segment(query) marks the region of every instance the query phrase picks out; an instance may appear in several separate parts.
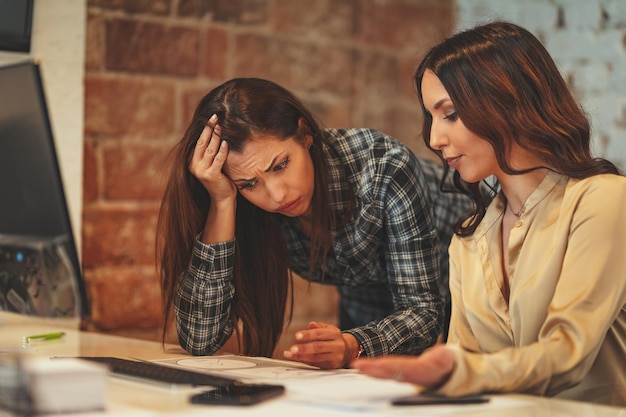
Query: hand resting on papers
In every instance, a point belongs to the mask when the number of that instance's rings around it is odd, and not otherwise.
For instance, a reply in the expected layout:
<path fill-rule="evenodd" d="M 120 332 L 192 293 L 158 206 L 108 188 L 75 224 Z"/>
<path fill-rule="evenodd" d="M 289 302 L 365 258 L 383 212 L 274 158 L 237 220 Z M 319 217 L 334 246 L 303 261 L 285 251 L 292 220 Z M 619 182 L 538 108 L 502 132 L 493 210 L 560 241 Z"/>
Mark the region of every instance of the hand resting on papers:
<path fill-rule="evenodd" d="M 349 364 L 351 359 L 355 357 L 359 347 L 356 339 L 351 335 L 346 333 L 342 333 L 339 328 L 331 324 L 320 322 L 310 322 L 307 330 L 296 331 L 295 338 L 297 342 L 288 349 L 283 352 L 284 357 L 288 359 L 301 362 L 324 369 L 334 369 L 343 367 Z"/>
<path fill-rule="evenodd" d="M 360 372 L 376 378 L 385 379 L 394 379 L 398 381 L 407 382 L 422 386 L 427 389 L 433 389 L 445 383 L 453 371 L 456 364 L 454 354 L 442 344 L 438 344 L 427 350 L 422 354 L 418 356 L 412 356 L 398 355 L 374 358 L 362 358 L 354 361 L 349 365 Z"/>

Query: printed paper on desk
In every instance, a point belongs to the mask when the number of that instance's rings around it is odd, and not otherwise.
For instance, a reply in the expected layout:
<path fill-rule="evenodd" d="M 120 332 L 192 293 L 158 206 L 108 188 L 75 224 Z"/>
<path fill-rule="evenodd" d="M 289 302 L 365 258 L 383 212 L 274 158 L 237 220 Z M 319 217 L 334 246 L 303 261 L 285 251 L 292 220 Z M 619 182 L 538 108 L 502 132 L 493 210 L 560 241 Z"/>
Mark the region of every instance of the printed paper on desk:
<path fill-rule="evenodd" d="M 239 379 L 247 382 L 276 383 L 286 386 L 289 400 L 350 409 L 368 409 L 385 405 L 393 398 L 414 394 L 417 389 L 413 385 L 390 380 L 375 379 L 349 369 L 324 370 L 294 361 L 286 361 L 261 357 L 250 357 L 235 355 L 185 357 L 153 361 L 162 364 L 187 368 L 200 372 L 222 375 Z"/>
<path fill-rule="evenodd" d="M 216 356 L 206 356 L 184 357 L 158 360 L 152 361 L 165 365 L 187 368 L 199 372 L 221 375 L 251 382 L 259 382 L 274 383 L 287 380 L 306 378 L 318 378 L 325 375 L 329 372 L 334 373 L 338 371 L 326 371 L 299 362 L 279 360 L 262 357 L 251 357 L 236 355 L 218 355 Z"/>

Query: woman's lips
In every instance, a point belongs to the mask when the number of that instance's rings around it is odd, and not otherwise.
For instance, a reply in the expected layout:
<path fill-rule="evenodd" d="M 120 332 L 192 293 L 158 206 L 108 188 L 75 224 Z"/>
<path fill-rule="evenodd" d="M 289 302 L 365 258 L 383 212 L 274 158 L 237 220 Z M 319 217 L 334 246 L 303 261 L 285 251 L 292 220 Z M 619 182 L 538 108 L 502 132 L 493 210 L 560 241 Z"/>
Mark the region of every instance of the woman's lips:
<path fill-rule="evenodd" d="M 446 158 L 446 162 L 447 162 L 450 168 L 455 169 L 458 165 L 460 161 L 461 157 L 462 156 L 456 156 L 458 157 Z"/>
<path fill-rule="evenodd" d="M 298 198 L 296 199 L 291 201 L 283 205 L 282 205 L 275 210 L 278 212 L 288 212 L 295 207 L 296 207 L 300 200 L 300 198 Z"/>

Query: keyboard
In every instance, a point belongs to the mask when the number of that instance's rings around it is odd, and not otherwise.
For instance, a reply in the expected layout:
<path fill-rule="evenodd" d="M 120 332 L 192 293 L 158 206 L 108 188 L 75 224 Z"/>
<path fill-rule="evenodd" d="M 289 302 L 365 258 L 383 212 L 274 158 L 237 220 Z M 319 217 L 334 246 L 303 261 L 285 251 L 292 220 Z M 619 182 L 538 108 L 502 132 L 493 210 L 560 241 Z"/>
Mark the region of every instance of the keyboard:
<path fill-rule="evenodd" d="M 180 368 L 181 369 L 149 362 L 126 359 L 115 357 L 90 357 L 82 356 L 77 358 L 102 364 L 107 366 L 112 374 L 137 379 L 147 380 L 167 384 L 175 384 L 199 386 L 210 386 L 219 387 L 232 385 L 236 380 L 230 378 L 202 373 Z"/>

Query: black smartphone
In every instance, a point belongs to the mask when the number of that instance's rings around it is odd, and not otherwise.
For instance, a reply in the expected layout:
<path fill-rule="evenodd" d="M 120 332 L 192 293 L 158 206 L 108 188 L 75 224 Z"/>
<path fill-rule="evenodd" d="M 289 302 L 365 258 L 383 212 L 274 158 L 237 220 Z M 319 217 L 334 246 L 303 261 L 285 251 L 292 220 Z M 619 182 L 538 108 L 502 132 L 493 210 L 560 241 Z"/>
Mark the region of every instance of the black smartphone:
<path fill-rule="evenodd" d="M 423 393 L 419 394 L 409 396 L 397 398 L 392 400 L 392 405 L 400 406 L 423 405 L 446 404 L 474 404 L 485 403 L 489 401 L 488 397 L 477 395 L 473 396 L 453 397 L 448 397 L 431 394 Z"/>
<path fill-rule="evenodd" d="M 191 403 L 198 404 L 231 405 L 252 405 L 278 396 L 283 394 L 285 390 L 284 386 L 280 385 L 260 384 L 254 384 L 235 382 L 235 383 L 209 391 L 205 391 L 201 393 L 192 395 L 190 399 Z"/>

